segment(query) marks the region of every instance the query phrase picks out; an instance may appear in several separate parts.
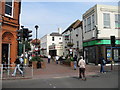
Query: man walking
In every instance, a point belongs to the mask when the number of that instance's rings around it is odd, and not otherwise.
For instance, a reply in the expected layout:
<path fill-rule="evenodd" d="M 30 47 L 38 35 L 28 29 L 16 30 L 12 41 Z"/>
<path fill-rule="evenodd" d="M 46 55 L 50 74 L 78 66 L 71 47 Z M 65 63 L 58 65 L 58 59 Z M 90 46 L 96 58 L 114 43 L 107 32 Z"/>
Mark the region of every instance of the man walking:
<path fill-rule="evenodd" d="M 85 65 L 86 65 L 85 61 L 81 55 L 78 63 L 79 69 L 79 78 L 82 78 L 82 80 L 86 80 L 85 73 Z"/>
<path fill-rule="evenodd" d="M 18 69 L 22 75 L 23 77 L 23 72 L 20 68 L 20 61 L 18 57 L 17 58 L 15 62 L 16 66 L 12 75 L 12 76 L 16 76 L 16 70 Z"/>
<path fill-rule="evenodd" d="M 99 60 L 100 60 L 101 69 L 100 67 L 100 73 L 106 73 L 104 69 L 105 62 L 104 61 L 104 57 L 103 59 L 102 55 L 101 53 Z"/>
<path fill-rule="evenodd" d="M 56 56 L 56 64 L 58 64 L 59 56 Z"/>
<path fill-rule="evenodd" d="M 49 54 L 48 57 L 48 63 L 50 63 L 51 56 Z"/>

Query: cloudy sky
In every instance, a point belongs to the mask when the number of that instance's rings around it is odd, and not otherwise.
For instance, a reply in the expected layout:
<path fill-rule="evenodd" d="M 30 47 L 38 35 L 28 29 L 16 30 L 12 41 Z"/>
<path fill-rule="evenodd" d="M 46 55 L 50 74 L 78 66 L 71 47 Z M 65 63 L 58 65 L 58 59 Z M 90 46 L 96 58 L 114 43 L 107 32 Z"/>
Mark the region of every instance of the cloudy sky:
<path fill-rule="evenodd" d="M 108 2 L 104 0 L 105 1 L 99 2 L 92 1 L 86 2 L 46 2 L 48 1 L 44 2 L 40 1 L 36 2 L 30 1 L 24 1 L 22 2 L 21 11 L 21 16 L 20 21 L 21 25 L 23 25 L 33 31 L 32 34 L 33 34 L 33 38 L 35 38 L 35 34 L 36 35 L 34 26 L 37 25 L 39 26 L 38 33 L 38 37 L 40 38 L 44 36 L 46 34 L 50 34 L 52 32 L 57 32 L 57 29 L 60 27 L 62 30 L 63 31 L 71 24 L 78 19 L 81 20 L 82 20 L 82 14 L 84 13 L 90 8 L 97 4 L 114 5 L 118 6 L 118 2 L 114 0 L 114 2 Z"/>

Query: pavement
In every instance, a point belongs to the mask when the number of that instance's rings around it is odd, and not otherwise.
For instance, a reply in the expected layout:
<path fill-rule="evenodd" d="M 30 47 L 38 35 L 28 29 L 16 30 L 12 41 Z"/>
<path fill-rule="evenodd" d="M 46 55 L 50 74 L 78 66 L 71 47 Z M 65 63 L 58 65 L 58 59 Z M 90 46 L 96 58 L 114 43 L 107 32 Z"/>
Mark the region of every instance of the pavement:
<path fill-rule="evenodd" d="M 59 62 L 57 65 L 54 61 L 51 61 L 49 65 L 47 62 L 47 58 L 43 58 L 45 62 L 46 66 L 45 68 L 41 69 L 34 69 L 33 72 L 33 79 L 42 78 L 58 78 L 65 77 L 78 76 L 78 68 L 79 68 L 78 66 L 76 70 L 73 69 L 75 68 L 62 64 L 62 66 Z M 92 75 L 96 75 L 101 73 L 99 72 L 100 70 L 100 66 L 91 64 L 88 65 L 86 65 L 86 76 Z M 112 66 L 109 65 L 105 66 L 105 68 L 106 72 L 110 72 L 111 71 L 111 67 Z M 118 70 L 118 65 L 115 65 L 113 68 L 114 72 L 116 70 Z"/>
<path fill-rule="evenodd" d="M 62 64 L 62 66 L 59 62 L 57 65 L 54 61 L 51 61 L 48 65 L 47 60 L 47 58 L 43 58 L 43 59 L 45 63 L 45 68 L 36 69 L 28 68 L 26 72 L 27 72 L 25 76 L 23 77 L 19 75 L 18 77 L 14 77 L 4 78 L 5 79 L 42 79 L 46 78 L 45 79 L 50 78 L 54 78 L 69 77 L 78 76 L 78 68 L 79 68 L 78 66 L 76 70 L 73 69 L 75 68 Z M 86 65 L 86 76 L 95 75 L 101 74 L 100 73 L 100 66 L 98 65 L 88 64 L 90 65 Z M 117 71 L 119 69 L 119 65 L 115 65 L 113 66 L 113 70 L 111 70 L 111 66 L 109 65 L 105 66 L 105 68 L 106 72 Z"/>

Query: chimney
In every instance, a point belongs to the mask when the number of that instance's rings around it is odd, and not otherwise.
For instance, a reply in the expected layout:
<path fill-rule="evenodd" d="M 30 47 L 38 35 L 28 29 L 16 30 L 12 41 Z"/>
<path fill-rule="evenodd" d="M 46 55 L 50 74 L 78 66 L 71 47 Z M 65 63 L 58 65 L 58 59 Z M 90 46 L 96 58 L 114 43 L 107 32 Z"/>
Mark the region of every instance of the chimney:
<path fill-rule="evenodd" d="M 58 28 L 58 33 L 61 34 L 62 32 L 61 33 L 61 28 Z"/>

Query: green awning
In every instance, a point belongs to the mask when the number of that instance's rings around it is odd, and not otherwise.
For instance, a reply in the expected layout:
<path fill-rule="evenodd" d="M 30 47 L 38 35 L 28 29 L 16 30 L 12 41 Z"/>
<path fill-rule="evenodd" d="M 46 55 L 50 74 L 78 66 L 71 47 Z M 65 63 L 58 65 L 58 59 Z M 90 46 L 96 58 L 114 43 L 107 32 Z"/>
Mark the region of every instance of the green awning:
<path fill-rule="evenodd" d="M 107 44 L 111 44 L 111 41 L 109 40 L 95 40 L 91 41 L 85 42 L 83 44 L 83 47 L 95 45 L 100 45 Z M 120 44 L 120 40 L 116 40 L 116 44 Z"/>

